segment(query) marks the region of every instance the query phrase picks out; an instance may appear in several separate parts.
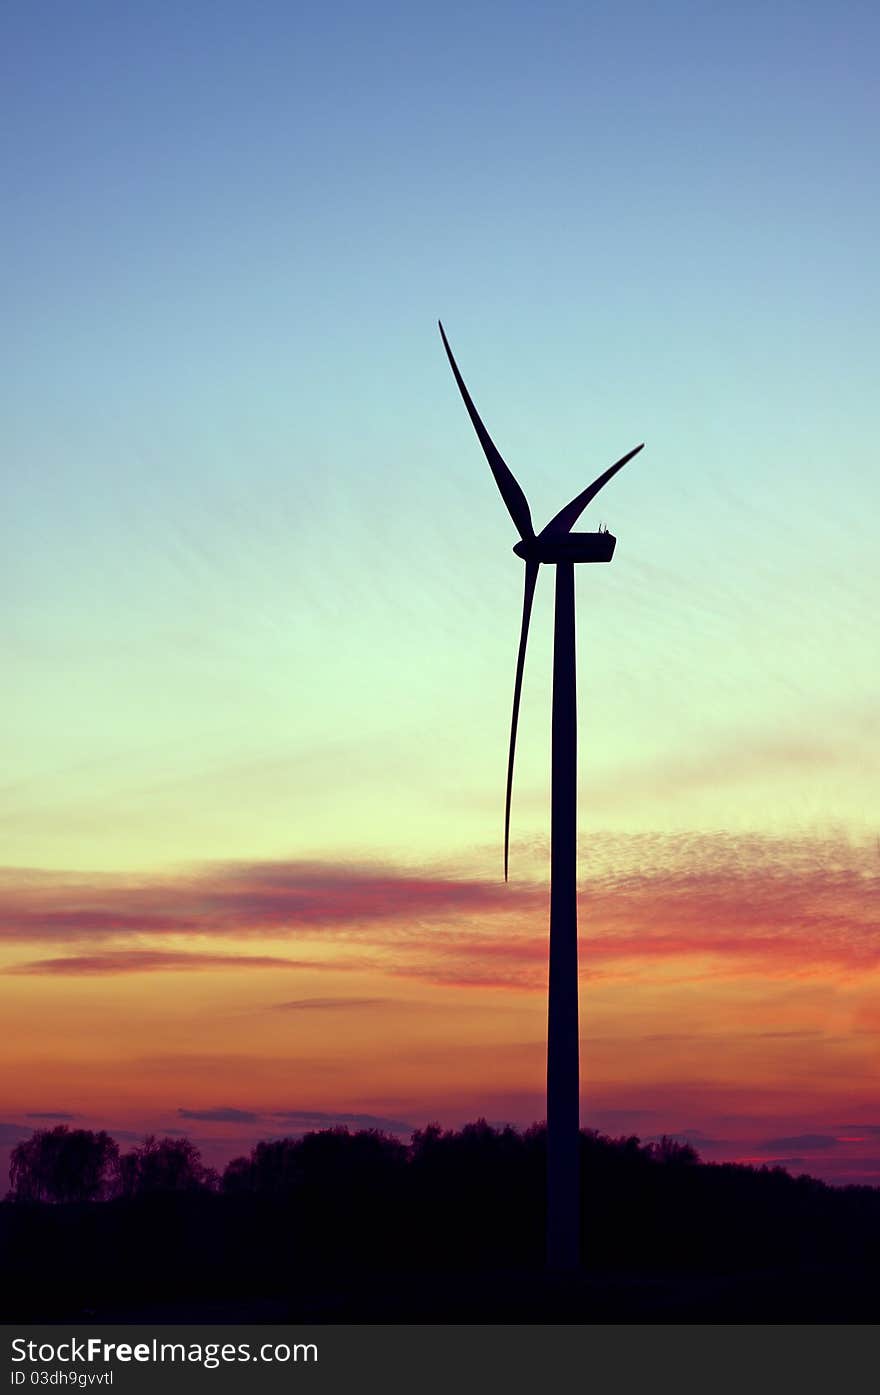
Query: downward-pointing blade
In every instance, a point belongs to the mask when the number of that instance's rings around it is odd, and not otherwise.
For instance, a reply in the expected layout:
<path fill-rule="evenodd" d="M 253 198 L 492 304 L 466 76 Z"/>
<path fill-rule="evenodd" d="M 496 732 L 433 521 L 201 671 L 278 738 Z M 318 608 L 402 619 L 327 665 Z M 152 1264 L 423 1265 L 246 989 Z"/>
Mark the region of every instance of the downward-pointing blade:
<path fill-rule="evenodd" d="M 438 321 L 441 335 L 448 359 L 464 402 L 497 484 L 503 500 L 522 539 L 535 537 L 529 506 L 524 493 L 490 437 L 476 409 L 459 371 L 441 323 Z"/>
<path fill-rule="evenodd" d="M 525 565 L 525 575 L 521 631 L 517 659 L 512 714 L 509 749 L 505 807 L 504 852 L 504 879 L 508 881 L 509 843 L 510 821 L 515 748 L 526 650 L 530 617 L 539 567 L 539 562 L 528 560 Z"/>
<path fill-rule="evenodd" d="M 590 484 L 586 489 L 562 509 L 546 526 L 540 534 L 541 539 L 567 534 L 572 528 L 583 510 L 592 499 L 624 465 L 643 449 L 643 442 L 619 460 Z"/>

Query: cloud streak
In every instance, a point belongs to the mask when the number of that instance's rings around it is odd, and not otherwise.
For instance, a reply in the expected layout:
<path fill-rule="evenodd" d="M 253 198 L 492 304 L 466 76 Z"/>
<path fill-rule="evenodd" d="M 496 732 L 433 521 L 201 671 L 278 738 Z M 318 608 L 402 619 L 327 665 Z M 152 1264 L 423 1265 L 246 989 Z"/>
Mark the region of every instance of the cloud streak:
<path fill-rule="evenodd" d="M 399 1000 L 390 998 L 363 998 L 353 997 L 351 998 L 314 998 L 294 1000 L 273 1004 L 274 1009 L 281 1011 L 327 1011 L 359 1009 L 394 1006 L 399 1005 Z"/>
<path fill-rule="evenodd" d="M 262 1116 L 255 1112 L 229 1107 L 220 1107 L 215 1109 L 199 1110 L 183 1108 L 178 1108 L 177 1112 L 179 1117 L 183 1119 L 206 1122 L 214 1122 L 248 1124 L 255 1124 L 259 1122 Z"/>
<path fill-rule="evenodd" d="M 23 974 L 107 974 L 260 968 L 365 969 L 449 985 L 531 989 L 546 986 L 546 885 L 532 880 L 509 886 L 491 879 L 356 865 L 279 862 L 267 864 L 231 864 L 141 883 L 38 874 L 0 879 L 0 937 L 31 946 L 61 944 L 76 952 L 12 964 L 5 972 Z M 793 839 L 697 835 L 665 839 L 655 836 L 593 838 L 583 896 L 590 915 L 583 962 L 589 974 L 615 972 L 620 965 L 679 959 L 713 961 L 719 972 L 775 974 L 796 977 L 825 971 L 860 972 L 880 969 L 880 861 L 875 848 L 838 839 Z M 312 957 L 273 954 L 235 955 L 204 949 L 205 942 L 261 938 L 291 942 Z M 286 1011 L 330 1009 L 337 999 L 294 999 Z M 170 930 L 189 941 L 187 949 L 168 944 Z"/>
<path fill-rule="evenodd" d="M 249 1125 L 260 1125 L 276 1136 L 279 1129 L 299 1133 L 335 1127 L 345 1127 L 357 1129 L 376 1129 L 392 1133 L 409 1135 L 414 1127 L 409 1123 L 384 1116 L 364 1113 L 302 1109 L 291 1109 L 257 1112 L 226 1106 L 203 1109 L 178 1108 L 177 1113 L 181 1119 L 198 1122 Z"/>
<path fill-rule="evenodd" d="M 412 1132 L 413 1126 L 407 1122 L 365 1113 L 325 1112 L 305 1110 L 274 1111 L 270 1117 L 281 1122 L 297 1131 L 306 1131 L 337 1127 L 348 1127 L 358 1129 L 374 1129 L 401 1134 L 408 1134 Z"/>
<path fill-rule="evenodd" d="M 58 957 L 19 963 L 9 966 L 4 972 L 15 975 L 57 975 L 82 976 L 128 974 L 151 972 L 187 972 L 211 970 L 229 970 L 282 968 L 300 970 L 326 967 L 319 962 L 266 955 L 218 955 L 207 953 L 117 949 L 94 954 Z M 333 968 L 345 967 L 337 961 Z"/>
<path fill-rule="evenodd" d="M 13 1145 L 30 1136 L 33 1130 L 16 1123 L 0 1121 L 0 1145 Z"/>
<path fill-rule="evenodd" d="M 350 928 L 470 915 L 510 914 L 546 898 L 543 889 L 527 883 L 515 888 L 481 878 L 434 874 L 419 875 L 393 867 L 292 861 L 286 863 L 224 864 L 146 883 L 105 876 L 66 878 L 61 873 L 7 872 L 0 877 L 0 938 L 13 942 L 98 940 L 129 935 L 278 935 L 343 927 Z"/>
<path fill-rule="evenodd" d="M 774 1154 L 782 1152 L 792 1152 L 797 1150 L 805 1153 L 809 1152 L 830 1150 L 839 1147 L 844 1140 L 829 1135 L 814 1133 L 805 1133 L 796 1135 L 764 1139 L 757 1145 L 760 1151 Z"/>
<path fill-rule="evenodd" d="M 682 753 L 671 759 L 657 761 L 636 767 L 616 767 L 613 780 L 599 785 L 593 793 L 594 807 L 600 811 L 628 807 L 641 800 L 669 802 L 676 801 L 695 793 L 762 780 L 777 782 L 812 774 L 857 768 L 863 764 L 866 746 L 875 745 L 879 727 L 874 713 L 847 713 L 848 722 L 819 735 L 751 734 L 746 742 L 716 745 L 692 754 Z"/>

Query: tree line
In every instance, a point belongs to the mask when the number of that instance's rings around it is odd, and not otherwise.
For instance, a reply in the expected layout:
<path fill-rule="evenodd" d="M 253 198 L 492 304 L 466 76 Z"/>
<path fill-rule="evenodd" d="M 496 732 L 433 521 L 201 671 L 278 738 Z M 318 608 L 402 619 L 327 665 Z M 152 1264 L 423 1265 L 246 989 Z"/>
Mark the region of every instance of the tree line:
<path fill-rule="evenodd" d="M 514 1162 L 543 1151 L 545 1132 L 542 1124 L 521 1132 L 509 1126 L 497 1130 L 481 1119 L 458 1130 L 443 1130 L 437 1123 L 413 1132 L 409 1145 L 376 1129 L 353 1131 L 343 1126 L 256 1143 L 249 1155 L 232 1159 L 221 1174 L 202 1162 L 200 1150 L 188 1137 L 148 1137 L 124 1154 L 110 1133 L 58 1125 L 50 1129 L 39 1129 L 15 1146 L 11 1154 L 7 1202 L 84 1203 L 165 1193 L 255 1194 L 279 1198 L 301 1187 L 313 1172 L 343 1182 L 343 1173 L 356 1174 L 362 1184 L 385 1173 L 390 1177 L 407 1165 L 428 1174 L 440 1167 L 455 1175 L 467 1170 L 505 1172 Z M 582 1137 L 623 1153 L 636 1151 L 647 1161 L 681 1166 L 700 1162 L 695 1148 L 668 1137 L 643 1146 L 637 1138 L 611 1140 L 589 1130 Z"/>
<path fill-rule="evenodd" d="M 544 1267 L 546 1128 L 496 1128 L 479 1119 L 456 1130 L 429 1124 L 405 1142 L 375 1130 L 328 1129 L 260 1142 L 217 1172 L 204 1164 L 195 1143 L 185 1137 L 150 1138 L 123 1152 L 110 1134 L 63 1126 L 39 1131 L 13 1149 L 9 1193 L 0 1207 L 0 1304 L 7 1313 L 34 1321 L 75 1319 L 84 1312 L 121 1312 L 120 1321 L 162 1302 L 196 1315 L 200 1304 L 240 1303 L 241 1321 L 269 1297 L 297 1320 L 456 1321 L 574 1321 L 606 1310 L 654 1321 L 672 1290 L 694 1294 L 692 1313 L 727 1313 L 714 1285 L 738 1281 L 748 1301 L 741 1320 L 802 1320 L 805 1312 L 876 1313 L 876 1275 L 880 1266 L 880 1187 L 836 1187 L 777 1167 L 703 1162 L 691 1146 L 668 1137 L 654 1143 L 581 1131 L 582 1251 L 587 1274 L 598 1277 L 590 1299 L 572 1296 L 570 1317 L 561 1319 L 557 1290 L 535 1288 Z"/>
<path fill-rule="evenodd" d="M 158 1192 L 187 1192 L 218 1189 L 218 1173 L 202 1163 L 199 1149 L 187 1137 L 146 1137 L 142 1144 L 123 1154 L 110 1133 L 59 1125 L 51 1129 L 36 1130 L 30 1138 L 17 1144 L 11 1152 L 9 1175 L 10 1189 L 6 1199 L 21 1202 L 67 1203 L 105 1201 L 117 1197 L 130 1197 Z"/>

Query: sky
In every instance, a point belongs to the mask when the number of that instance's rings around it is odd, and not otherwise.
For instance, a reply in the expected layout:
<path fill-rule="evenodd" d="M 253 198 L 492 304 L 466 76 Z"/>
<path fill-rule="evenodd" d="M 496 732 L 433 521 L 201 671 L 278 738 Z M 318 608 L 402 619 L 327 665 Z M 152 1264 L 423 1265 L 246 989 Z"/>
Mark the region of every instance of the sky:
<path fill-rule="evenodd" d="M 431 1120 L 529 1123 L 544 1116 L 552 572 L 539 578 L 520 719 L 509 885 L 501 877 L 503 785 L 522 580 L 513 531 L 458 395 L 436 328 L 442 319 L 478 410 L 528 496 L 538 528 L 606 466 L 642 440 L 647 446 L 590 507 L 579 527 L 608 526 L 618 539 L 612 566 L 578 570 L 582 1123 L 608 1132 L 689 1137 L 705 1158 L 775 1162 L 831 1180 L 880 1182 L 880 863 L 875 411 L 877 364 L 876 7 L 865 3 L 393 4 L 63 3 L 12 1 L 3 18 L 3 339 L 2 794 L 0 801 L 0 1009 L 5 1023 L 0 1145 L 54 1121 L 109 1128 L 123 1141 L 184 1131 L 217 1163 L 263 1138 L 337 1122 L 407 1131 Z"/>

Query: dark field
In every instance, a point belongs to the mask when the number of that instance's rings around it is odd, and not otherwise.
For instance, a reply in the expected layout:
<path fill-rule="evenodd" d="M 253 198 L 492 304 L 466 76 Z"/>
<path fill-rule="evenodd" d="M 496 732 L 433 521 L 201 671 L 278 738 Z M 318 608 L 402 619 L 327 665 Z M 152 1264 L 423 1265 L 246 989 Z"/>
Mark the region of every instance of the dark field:
<path fill-rule="evenodd" d="M 689 1148 L 582 1134 L 583 1268 L 577 1276 L 549 1276 L 543 1270 L 544 1130 L 499 1131 L 478 1123 L 453 1134 L 426 1129 L 407 1147 L 380 1135 L 336 1130 L 258 1145 L 251 1157 L 229 1165 L 224 1176 L 133 1173 L 105 1200 L 8 1200 L 0 1206 L 0 1299 L 6 1322 L 77 1321 L 90 1316 L 109 1322 L 662 1322 L 872 1323 L 880 1317 L 880 1189 L 862 1187 L 835 1188 L 776 1169 L 701 1163 Z"/>

